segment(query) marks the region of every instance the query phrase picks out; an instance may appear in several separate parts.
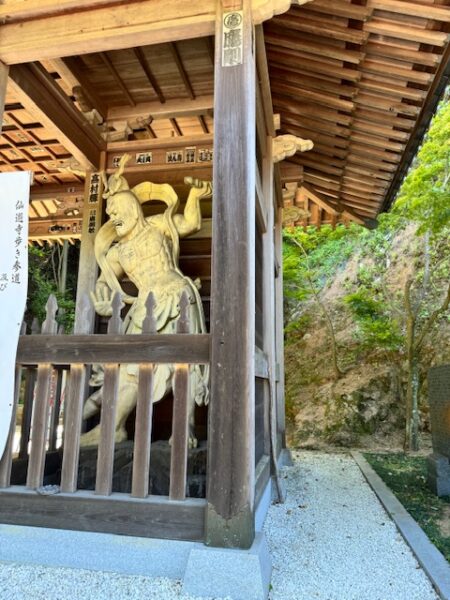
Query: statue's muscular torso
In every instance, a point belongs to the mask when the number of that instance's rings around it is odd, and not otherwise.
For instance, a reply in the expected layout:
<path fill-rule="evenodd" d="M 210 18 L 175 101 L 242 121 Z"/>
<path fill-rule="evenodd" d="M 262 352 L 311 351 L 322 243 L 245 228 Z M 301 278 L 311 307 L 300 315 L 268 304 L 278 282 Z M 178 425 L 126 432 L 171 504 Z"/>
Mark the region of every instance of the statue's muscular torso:
<path fill-rule="evenodd" d="M 167 293 L 183 289 L 185 282 L 184 278 L 178 271 L 173 259 L 171 247 L 169 239 L 160 228 L 150 222 L 135 238 L 125 242 L 119 242 L 114 248 L 114 257 L 128 277 L 136 286 L 139 292 L 139 296 L 146 298 L 150 290 L 158 297 L 163 292 Z"/>

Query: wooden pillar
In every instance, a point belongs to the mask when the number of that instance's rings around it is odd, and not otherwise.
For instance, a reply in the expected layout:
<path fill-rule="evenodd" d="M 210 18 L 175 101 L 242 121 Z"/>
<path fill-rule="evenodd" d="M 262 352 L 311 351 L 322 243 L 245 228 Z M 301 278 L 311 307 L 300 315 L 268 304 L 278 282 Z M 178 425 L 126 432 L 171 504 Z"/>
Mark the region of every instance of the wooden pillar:
<path fill-rule="evenodd" d="M 275 281 L 275 348 L 277 368 L 277 381 L 276 388 L 277 410 L 277 435 L 279 446 L 279 450 L 286 447 L 285 428 L 285 387 L 284 364 L 284 321 L 283 298 L 283 265 L 282 230 L 282 208 L 278 207 L 275 223 L 275 259 L 277 267 L 277 275 Z"/>
<path fill-rule="evenodd" d="M 255 321 L 255 71 L 250 0 L 243 0 L 243 11 L 224 12 L 219 4 L 216 28 L 214 127 L 213 212 L 212 254 L 211 359 L 211 398 L 209 410 L 207 515 L 206 520 L 206 543 L 215 546 L 249 548 L 254 540 L 255 435 L 254 412 L 255 383 L 254 355 Z M 226 37 L 224 23 L 230 25 L 229 31 L 239 32 Z M 237 50 L 232 47 L 241 40 L 242 44 Z"/>
<path fill-rule="evenodd" d="M 88 172 L 86 176 L 83 211 L 83 218 L 77 286 L 75 321 L 75 330 L 80 334 L 89 334 L 93 332 L 95 320 L 95 309 L 86 314 L 86 310 L 82 310 L 83 297 L 93 291 L 98 277 L 98 268 L 94 252 L 94 242 L 96 234 L 102 223 L 103 197 L 103 185 L 100 173 Z M 103 152 L 100 165 L 104 165 L 105 159 Z"/>
<path fill-rule="evenodd" d="M 264 328 L 264 351 L 268 357 L 269 377 L 269 404 L 271 443 L 276 443 L 277 422 L 276 377 L 276 363 L 275 340 L 276 336 L 275 299 L 275 268 L 274 223 L 275 212 L 274 203 L 274 169 L 272 155 L 272 137 L 268 136 L 266 146 L 266 153 L 263 163 L 263 190 L 267 220 L 267 229 L 263 236 L 263 260 Z M 275 448 L 278 456 L 279 448 Z"/>

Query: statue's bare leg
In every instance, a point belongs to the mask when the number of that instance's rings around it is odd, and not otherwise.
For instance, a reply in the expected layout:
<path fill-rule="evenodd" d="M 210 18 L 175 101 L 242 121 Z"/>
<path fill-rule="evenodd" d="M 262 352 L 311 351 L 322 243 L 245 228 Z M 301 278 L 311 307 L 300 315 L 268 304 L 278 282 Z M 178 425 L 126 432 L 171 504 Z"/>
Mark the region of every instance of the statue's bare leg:
<path fill-rule="evenodd" d="M 124 382 L 119 385 L 119 389 L 116 412 L 115 425 L 115 442 L 118 443 L 127 440 L 127 433 L 125 427 L 126 421 L 128 416 L 136 405 L 137 397 L 137 383 L 131 382 Z M 84 447 L 98 445 L 100 438 L 100 424 L 81 436 L 80 445 Z"/>
<path fill-rule="evenodd" d="M 189 402 L 188 425 L 188 448 L 197 448 L 198 441 L 195 435 L 195 401 L 191 398 L 187 401 Z"/>

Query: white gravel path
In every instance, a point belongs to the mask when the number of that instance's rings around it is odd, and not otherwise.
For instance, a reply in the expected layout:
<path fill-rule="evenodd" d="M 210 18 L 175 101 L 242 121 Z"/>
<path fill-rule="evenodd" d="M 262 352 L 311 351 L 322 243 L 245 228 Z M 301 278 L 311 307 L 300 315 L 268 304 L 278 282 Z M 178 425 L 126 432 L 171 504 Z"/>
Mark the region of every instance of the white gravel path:
<path fill-rule="evenodd" d="M 272 600 L 434 600 L 438 598 L 425 574 L 418 565 L 410 550 L 363 477 L 354 460 L 349 456 L 294 451 L 294 466 L 285 472 L 288 491 L 286 504 L 271 506 L 266 522 L 266 530 L 273 559 Z"/>
<path fill-rule="evenodd" d="M 294 452 L 295 465 L 283 472 L 288 490 L 288 499 L 284 505 L 275 505 L 270 508 L 265 527 L 273 561 L 271 600 L 434 600 L 438 598 L 428 580 L 368 485 L 351 457 L 320 453 Z M 5 563 L 0 563 L 0 600 L 197 600 L 190 596 L 182 595 L 180 583 L 167 580 L 67 569 L 61 569 Z"/>

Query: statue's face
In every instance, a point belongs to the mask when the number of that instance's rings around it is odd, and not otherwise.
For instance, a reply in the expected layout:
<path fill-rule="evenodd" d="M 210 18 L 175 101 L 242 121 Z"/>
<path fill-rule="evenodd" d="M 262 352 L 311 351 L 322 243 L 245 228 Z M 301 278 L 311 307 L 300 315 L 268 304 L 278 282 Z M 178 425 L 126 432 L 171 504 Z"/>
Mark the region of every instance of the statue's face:
<path fill-rule="evenodd" d="M 107 204 L 106 212 L 114 225 L 118 237 L 123 238 L 129 235 L 135 228 L 138 222 L 138 211 L 135 202 L 126 194 L 118 194 L 109 198 Z"/>

